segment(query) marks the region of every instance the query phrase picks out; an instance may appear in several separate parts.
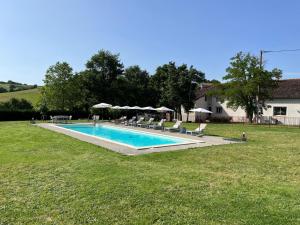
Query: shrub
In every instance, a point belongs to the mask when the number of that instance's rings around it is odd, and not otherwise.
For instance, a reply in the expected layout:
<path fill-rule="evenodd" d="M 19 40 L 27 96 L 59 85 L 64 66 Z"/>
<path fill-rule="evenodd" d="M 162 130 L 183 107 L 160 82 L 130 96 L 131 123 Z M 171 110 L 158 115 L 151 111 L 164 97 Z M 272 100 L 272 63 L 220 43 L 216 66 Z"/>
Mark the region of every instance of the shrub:
<path fill-rule="evenodd" d="M 13 98 L 8 101 L 0 104 L 0 109 L 4 110 L 5 111 L 32 111 L 33 109 L 33 108 L 32 104 L 28 101 L 24 99 L 19 99 Z"/>
<path fill-rule="evenodd" d="M 4 93 L 7 92 L 7 89 L 3 88 L 5 87 L 0 87 L 0 93 Z"/>

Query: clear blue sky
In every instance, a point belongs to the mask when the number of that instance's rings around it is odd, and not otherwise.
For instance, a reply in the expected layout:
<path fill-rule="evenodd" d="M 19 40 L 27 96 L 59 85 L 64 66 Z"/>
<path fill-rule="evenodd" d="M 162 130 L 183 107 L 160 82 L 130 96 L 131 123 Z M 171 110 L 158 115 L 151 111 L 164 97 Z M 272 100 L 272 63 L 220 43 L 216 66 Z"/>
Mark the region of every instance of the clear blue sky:
<path fill-rule="evenodd" d="M 156 67 L 172 60 L 179 64 L 184 63 L 192 65 L 206 73 L 208 79 L 221 79 L 224 74 L 230 58 L 239 51 L 248 51 L 257 55 L 260 49 L 272 50 L 300 48 L 300 1 L 264 0 L 205 0 L 118 0 L 50 0 L 46 1 L 36 0 L 0 0 L 0 80 L 13 80 L 22 82 L 42 84 L 43 77 L 47 68 L 58 61 L 68 61 L 76 71 L 80 71 L 88 59 L 101 48 L 120 54 L 121 59 L 126 67 L 136 63 L 153 74 Z M 278 67 L 284 71 L 284 78 L 293 78 L 300 77 L 300 52 L 295 53 L 274 53 L 266 55 L 267 68 Z"/>

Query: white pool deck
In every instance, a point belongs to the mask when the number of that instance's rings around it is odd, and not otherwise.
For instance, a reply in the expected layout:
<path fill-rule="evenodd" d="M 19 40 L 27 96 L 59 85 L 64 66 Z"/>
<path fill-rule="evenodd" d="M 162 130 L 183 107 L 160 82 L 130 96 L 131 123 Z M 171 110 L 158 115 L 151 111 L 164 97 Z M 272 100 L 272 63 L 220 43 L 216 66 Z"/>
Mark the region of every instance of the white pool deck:
<path fill-rule="evenodd" d="M 120 125 L 116 125 L 112 123 L 106 122 L 104 124 L 111 126 L 123 128 L 130 129 L 137 131 L 147 132 L 152 134 L 165 135 L 182 138 L 189 139 L 192 141 L 196 141 L 198 143 L 193 143 L 176 145 L 157 147 L 153 147 L 140 149 L 136 149 L 131 147 L 120 144 L 107 141 L 91 135 L 87 135 L 67 129 L 62 128 L 51 123 L 43 123 L 37 124 L 37 126 L 60 133 L 67 135 L 80 140 L 86 142 L 97 145 L 116 152 L 126 155 L 138 155 L 159 152 L 174 151 L 187 149 L 194 148 L 198 148 L 216 145 L 223 145 L 227 144 L 242 143 L 239 141 L 232 140 L 217 136 L 211 136 L 205 135 L 200 137 L 172 132 L 157 130 L 150 129 L 137 127 L 131 127 Z M 90 124 L 89 122 L 84 124 Z"/>

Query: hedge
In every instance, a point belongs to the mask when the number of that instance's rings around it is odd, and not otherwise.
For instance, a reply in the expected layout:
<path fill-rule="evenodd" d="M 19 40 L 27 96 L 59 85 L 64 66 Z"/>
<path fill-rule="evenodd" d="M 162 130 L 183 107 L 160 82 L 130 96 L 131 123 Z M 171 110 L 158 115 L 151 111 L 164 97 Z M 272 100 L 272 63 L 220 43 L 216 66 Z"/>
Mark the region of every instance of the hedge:
<path fill-rule="evenodd" d="M 40 120 L 42 117 L 41 113 L 36 111 L 11 111 L 5 110 L 7 111 L 2 110 L 1 112 L 0 110 L 0 121 L 10 121 L 27 120 L 31 120 L 32 118 Z M 77 112 L 58 111 L 50 111 L 44 114 L 44 119 L 50 119 L 50 116 L 59 115 L 72 115 L 72 119 L 88 118 L 89 114 L 90 113 L 84 112 L 75 111 Z"/>

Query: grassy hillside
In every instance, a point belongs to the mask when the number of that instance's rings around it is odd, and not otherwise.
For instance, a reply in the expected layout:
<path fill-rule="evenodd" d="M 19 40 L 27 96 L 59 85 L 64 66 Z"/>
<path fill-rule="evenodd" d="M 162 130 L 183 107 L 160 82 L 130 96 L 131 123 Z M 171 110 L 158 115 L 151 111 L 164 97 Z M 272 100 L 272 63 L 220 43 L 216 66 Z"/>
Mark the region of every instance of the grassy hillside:
<path fill-rule="evenodd" d="M 5 81 L 0 81 L 0 88 L 3 88 L 7 90 L 5 91 L 19 91 L 24 90 L 33 89 L 37 86 L 36 85 L 32 85 L 24 84 L 12 81 L 4 82 Z M 3 92 L 2 90 L 0 93 Z"/>
<path fill-rule="evenodd" d="M 34 88 L 36 89 L 31 89 L 27 90 L 19 91 L 12 92 L 0 93 L 0 102 L 8 101 L 9 99 L 14 98 L 20 99 L 22 98 L 27 100 L 31 102 L 33 106 L 37 106 L 36 105 L 40 98 L 41 92 L 40 88 Z"/>

